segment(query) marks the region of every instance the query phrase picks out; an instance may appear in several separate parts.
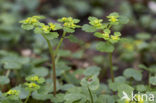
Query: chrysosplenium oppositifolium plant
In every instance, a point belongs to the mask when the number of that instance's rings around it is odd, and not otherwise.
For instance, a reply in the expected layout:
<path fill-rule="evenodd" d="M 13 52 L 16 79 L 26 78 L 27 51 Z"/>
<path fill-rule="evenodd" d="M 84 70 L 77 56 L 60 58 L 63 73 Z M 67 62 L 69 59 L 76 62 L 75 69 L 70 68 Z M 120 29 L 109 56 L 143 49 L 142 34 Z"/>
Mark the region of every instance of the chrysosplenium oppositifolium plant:
<path fill-rule="evenodd" d="M 20 87 L 23 86 L 25 90 L 20 89 L 16 87 L 17 88 L 13 88 L 9 90 L 1 96 L 0 101 L 0 102 L 4 103 L 28 103 L 28 101 L 30 97 L 32 94 L 33 93 L 38 92 L 36 91 L 44 88 L 45 79 L 36 75 L 30 75 L 32 76 L 28 76 L 26 79 L 26 82 L 22 85 L 20 85 Z M 20 92 L 26 93 L 24 95 Z M 23 101 L 24 99 L 24 102 Z"/>
<path fill-rule="evenodd" d="M 47 24 L 40 22 L 40 20 L 46 18 L 42 16 L 32 16 L 34 17 L 29 17 L 26 19 L 19 22 L 22 23 L 22 28 L 26 30 L 34 30 L 34 33 L 37 34 L 41 34 L 46 41 L 48 45 L 50 54 L 51 56 L 52 63 L 53 77 L 53 84 L 54 95 L 56 95 L 56 76 L 55 63 L 55 59 L 59 50 L 60 47 L 66 35 L 66 33 L 72 33 L 76 30 L 75 29 L 80 27 L 80 26 L 76 24 L 80 22 L 79 21 L 78 19 L 75 19 L 71 17 L 64 17 L 60 19 L 58 19 L 58 22 L 60 23 L 56 23 L 50 22 Z M 57 31 L 58 30 L 63 30 L 63 33 L 61 39 L 60 39 L 58 44 L 57 45 L 55 51 L 54 48 L 52 47 L 51 40 L 58 38 L 59 34 Z"/>
<path fill-rule="evenodd" d="M 104 52 L 109 53 L 110 65 L 111 74 L 112 82 L 114 82 L 114 76 L 112 62 L 112 54 L 115 48 L 115 43 L 118 43 L 121 39 L 121 33 L 119 32 L 114 32 L 111 30 L 112 26 L 118 25 L 125 24 L 129 21 L 128 20 L 126 17 L 120 17 L 118 13 L 114 12 L 107 16 L 108 22 L 104 23 L 103 19 L 99 19 L 95 17 L 90 17 L 88 18 L 89 22 L 89 24 L 87 24 L 83 25 L 82 29 L 87 32 L 93 32 L 95 37 L 103 39 L 103 41 L 99 42 L 97 45 L 96 49 L 101 52 Z"/>
<path fill-rule="evenodd" d="M 80 85 L 82 86 L 77 86 L 73 83 L 72 85 L 66 84 L 62 84 L 69 87 L 67 91 L 65 88 L 65 92 L 60 92 L 60 93 L 56 95 L 56 73 L 55 66 L 56 62 L 55 59 L 62 43 L 67 33 L 74 33 L 74 32 L 76 28 L 82 27 L 76 24 L 80 21 L 71 17 L 64 17 L 60 19 L 58 19 L 58 23 L 49 22 L 47 24 L 40 21 L 45 18 L 42 16 L 32 16 L 34 17 L 29 17 L 26 19 L 20 22 L 21 24 L 22 22 L 22 28 L 26 30 L 33 30 L 35 34 L 41 34 L 46 41 L 48 45 L 50 54 L 51 56 L 52 63 L 53 77 L 53 89 L 54 97 L 52 97 L 51 101 L 55 103 L 59 102 L 60 103 L 103 103 L 103 98 L 104 98 L 101 94 L 101 89 L 102 87 L 99 81 L 98 77 L 100 72 L 100 68 L 96 67 L 97 66 L 90 67 L 85 70 L 83 75 L 86 76 L 81 80 Z M 119 42 L 121 39 L 121 33 L 119 32 L 112 32 L 111 28 L 116 25 L 124 24 L 129 21 L 125 17 L 121 17 L 118 13 L 111 13 L 108 17 L 107 15 L 108 22 L 104 23 L 104 21 L 95 17 L 89 17 L 89 24 L 87 24 L 83 25 L 82 29 L 87 32 L 93 32 L 96 37 L 103 39 L 103 41 L 100 41 L 97 45 L 97 50 L 101 52 L 105 52 L 109 53 L 110 65 L 111 74 L 112 82 L 114 82 L 114 76 L 112 62 L 112 54 L 115 48 L 115 44 Z M 25 79 L 29 82 L 24 84 L 26 85 L 28 92 L 29 90 L 29 96 L 26 98 L 25 103 L 29 100 L 29 98 L 33 92 L 33 91 L 41 89 L 40 88 L 40 84 L 37 80 L 40 78 L 34 77 L 29 77 Z M 56 39 L 57 39 L 59 35 L 58 30 L 62 30 L 63 31 L 62 36 L 59 40 L 58 44 L 56 45 L 56 49 L 54 49 L 52 43 L 51 45 L 51 40 Z M 114 103 L 114 98 L 113 100 L 111 96 L 107 96 L 107 100 L 108 98 L 110 102 Z M 30 88 L 33 87 L 33 89 Z M 40 82 L 42 81 L 41 79 Z"/>

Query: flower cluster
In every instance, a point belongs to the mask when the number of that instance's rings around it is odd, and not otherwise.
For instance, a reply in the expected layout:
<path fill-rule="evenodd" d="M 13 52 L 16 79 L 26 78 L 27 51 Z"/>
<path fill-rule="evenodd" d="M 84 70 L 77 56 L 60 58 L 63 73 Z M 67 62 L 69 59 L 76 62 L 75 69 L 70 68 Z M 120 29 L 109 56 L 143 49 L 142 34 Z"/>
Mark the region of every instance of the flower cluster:
<path fill-rule="evenodd" d="M 121 38 L 120 39 L 121 33 L 119 32 L 114 32 L 114 35 L 111 35 L 111 39 L 109 40 L 111 43 L 115 43 L 118 42 Z"/>
<path fill-rule="evenodd" d="M 119 20 L 119 14 L 117 13 L 111 13 L 111 14 L 107 16 L 108 20 L 111 24 L 118 24 Z"/>
<path fill-rule="evenodd" d="M 19 22 L 23 24 L 22 25 L 21 27 L 26 30 L 30 30 L 34 29 L 35 34 L 43 34 L 41 35 L 45 34 L 45 37 L 48 39 L 54 39 L 58 37 L 59 35 L 57 31 L 57 30 L 64 29 L 62 30 L 69 33 L 73 33 L 75 30 L 75 28 L 79 28 L 80 26 L 76 24 L 80 22 L 79 21 L 78 19 L 75 19 L 71 17 L 64 17 L 60 19 L 57 19 L 59 20 L 57 21 L 61 23 L 56 23 L 51 22 L 47 24 L 40 22 L 40 18 L 41 19 L 45 18 L 41 16 L 32 16 L 34 17 L 29 17 L 26 19 Z M 62 23 L 64 24 L 61 24 Z"/>
<path fill-rule="evenodd" d="M 25 83 L 26 89 L 30 90 L 31 91 L 37 90 L 41 87 L 40 86 L 39 84 L 43 84 L 45 81 L 45 79 L 41 77 L 39 77 L 35 75 L 36 76 L 28 76 L 26 79 L 27 83 Z"/>
<path fill-rule="evenodd" d="M 38 84 L 34 83 L 25 83 L 26 86 L 30 89 L 35 89 L 36 90 L 40 88 L 40 86 Z"/>
<path fill-rule="evenodd" d="M 100 19 L 99 19 L 95 17 L 89 17 L 88 20 L 89 20 L 89 24 L 97 28 L 101 27 L 102 25 L 102 21 L 104 20 Z"/>
<path fill-rule="evenodd" d="M 63 22 L 64 23 L 63 26 L 69 28 L 73 29 L 81 27 L 80 26 L 76 24 L 80 22 L 79 21 L 78 19 L 74 19 L 71 17 L 64 17 L 60 19 L 58 19 L 59 22 Z"/>
<path fill-rule="evenodd" d="M 50 23 L 47 25 L 46 25 L 42 23 L 41 26 L 41 28 L 42 32 L 46 34 L 46 33 L 50 33 L 51 31 L 55 31 L 61 29 L 62 28 L 60 24 L 56 23 Z"/>
<path fill-rule="evenodd" d="M 107 16 L 108 22 L 104 23 L 106 22 L 103 22 L 103 19 L 99 19 L 95 17 L 90 17 L 88 18 L 89 22 L 89 24 L 84 24 L 82 27 L 82 29 L 86 32 L 94 32 L 94 36 L 99 37 L 97 38 L 101 38 L 105 40 L 105 42 L 99 42 L 96 47 L 98 51 L 105 52 L 113 52 L 114 48 L 114 43 L 116 43 L 120 41 L 121 39 L 121 33 L 119 32 L 114 32 L 114 34 L 111 30 L 112 26 L 114 26 L 118 24 L 125 24 L 129 21 L 128 18 L 121 16 L 119 16 L 119 14 L 115 12 L 112 13 Z"/>
<path fill-rule="evenodd" d="M 109 23 L 101 23 L 104 21 L 101 19 L 99 19 L 95 17 L 90 17 L 88 18 L 89 22 L 90 25 L 85 26 L 87 27 L 83 26 L 84 27 L 83 29 L 87 31 L 93 31 L 93 32 L 96 31 L 94 34 L 96 37 L 102 38 L 107 41 L 111 43 L 115 43 L 119 41 L 120 39 L 121 33 L 119 32 L 114 32 L 112 36 L 111 33 L 110 28 L 113 24 L 117 24 L 119 20 L 119 14 L 117 13 L 112 13 L 108 16 L 107 16 Z M 103 33 L 99 32 L 99 30 L 103 31 Z M 91 29 L 93 30 L 91 30 L 87 30 L 90 29 Z M 94 29 L 95 29 L 94 31 L 93 28 Z"/>
<path fill-rule="evenodd" d="M 29 17 L 26 19 L 19 22 L 22 23 L 22 28 L 27 29 L 25 30 L 30 30 L 37 26 L 41 24 L 39 21 L 40 20 L 45 18 L 42 16 L 31 16 L 33 17 Z"/>
<path fill-rule="evenodd" d="M 25 79 L 28 80 L 26 81 L 38 83 L 41 84 L 45 82 L 45 79 L 41 77 L 39 77 L 35 75 L 36 76 L 29 76 Z"/>
<path fill-rule="evenodd" d="M 19 91 L 15 90 L 10 90 L 5 94 L 10 96 L 12 95 L 17 96 L 19 95 Z"/>

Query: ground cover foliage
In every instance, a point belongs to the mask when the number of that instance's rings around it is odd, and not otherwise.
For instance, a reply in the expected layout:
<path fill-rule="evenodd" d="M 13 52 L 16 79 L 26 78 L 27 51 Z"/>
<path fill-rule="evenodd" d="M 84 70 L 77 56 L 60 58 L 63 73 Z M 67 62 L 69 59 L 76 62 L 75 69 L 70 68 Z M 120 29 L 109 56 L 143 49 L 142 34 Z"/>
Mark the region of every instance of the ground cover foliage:
<path fill-rule="evenodd" d="M 70 0 L 55 1 L 45 0 L 1 0 L 0 3 L 0 60 L 0 103 L 155 103 L 156 93 L 156 54 L 155 56 L 156 48 L 156 35 L 155 37 L 156 29 L 155 10 L 152 5 L 153 1 L 148 2 L 145 0 L 142 2 L 128 0 L 120 1 L 116 7 L 116 1 L 112 0 L 108 2 L 105 0 L 90 1 L 84 0 L 76 0 L 73 2 Z M 58 4 L 51 6 L 51 3 Z M 123 98 L 126 94 L 127 97 Z"/>

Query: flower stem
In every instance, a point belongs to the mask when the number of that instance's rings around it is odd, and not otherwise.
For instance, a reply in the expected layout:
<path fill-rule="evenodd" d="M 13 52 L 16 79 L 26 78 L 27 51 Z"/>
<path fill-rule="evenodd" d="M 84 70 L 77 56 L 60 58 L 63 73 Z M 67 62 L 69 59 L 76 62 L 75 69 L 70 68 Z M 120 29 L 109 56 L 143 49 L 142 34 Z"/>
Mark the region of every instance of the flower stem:
<path fill-rule="evenodd" d="M 52 46 L 50 42 L 43 33 L 42 35 L 46 41 L 48 45 L 49 50 L 52 62 L 53 78 L 53 88 L 54 94 L 53 94 L 55 97 L 56 93 L 56 75 L 55 62 L 55 56 Z"/>
<path fill-rule="evenodd" d="M 66 32 L 64 31 L 60 40 L 57 46 L 55 52 L 55 56 L 57 54 L 62 43 L 66 34 Z"/>
<path fill-rule="evenodd" d="M 9 77 L 10 73 L 10 69 L 9 71 L 8 69 L 5 76 Z"/>
<path fill-rule="evenodd" d="M 31 95 L 31 91 L 29 91 L 29 94 L 24 103 L 27 103 Z"/>
<path fill-rule="evenodd" d="M 111 77 L 113 83 L 114 81 L 114 75 L 112 62 L 112 53 L 109 53 L 109 57 L 110 69 Z"/>
<path fill-rule="evenodd" d="M 94 103 L 92 94 L 90 88 L 88 86 L 88 90 L 90 95 L 91 103 Z"/>

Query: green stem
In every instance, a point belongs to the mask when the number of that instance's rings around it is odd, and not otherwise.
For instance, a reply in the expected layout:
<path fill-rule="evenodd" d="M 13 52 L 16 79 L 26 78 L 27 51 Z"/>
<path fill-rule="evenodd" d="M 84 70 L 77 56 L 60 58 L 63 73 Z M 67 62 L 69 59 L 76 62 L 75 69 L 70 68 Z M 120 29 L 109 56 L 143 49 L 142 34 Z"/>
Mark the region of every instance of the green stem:
<path fill-rule="evenodd" d="M 110 69 L 111 77 L 113 83 L 114 81 L 114 75 L 112 62 L 112 53 L 109 53 L 109 57 Z"/>
<path fill-rule="evenodd" d="M 50 42 L 43 33 L 42 35 L 46 41 L 48 45 L 49 50 L 51 57 L 52 63 L 53 77 L 53 88 L 54 94 L 53 94 L 55 97 L 56 93 L 56 75 L 55 62 L 55 54 L 53 50 L 52 46 Z"/>
<path fill-rule="evenodd" d="M 31 91 L 29 91 L 29 94 L 24 103 L 27 103 L 31 95 Z"/>
<path fill-rule="evenodd" d="M 149 71 L 149 77 L 148 82 L 149 80 L 148 84 L 149 90 L 151 87 L 150 80 L 151 74 Z"/>
<path fill-rule="evenodd" d="M 55 52 L 55 56 L 57 54 L 62 43 L 66 34 L 66 32 L 63 32 L 62 36 L 57 46 Z"/>
<path fill-rule="evenodd" d="M 90 95 L 91 103 L 94 103 L 92 94 L 90 89 L 89 88 L 88 86 L 88 90 Z"/>
<path fill-rule="evenodd" d="M 19 98 L 20 103 L 23 103 L 23 101 Z"/>
<path fill-rule="evenodd" d="M 108 29 L 110 29 L 112 25 L 110 23 L 108 26 Z"/>
<path fill-rule="evenodd" d="M 10 74 L 10 70 L 7 70 L 6 75 L 8 78 Z"/>

